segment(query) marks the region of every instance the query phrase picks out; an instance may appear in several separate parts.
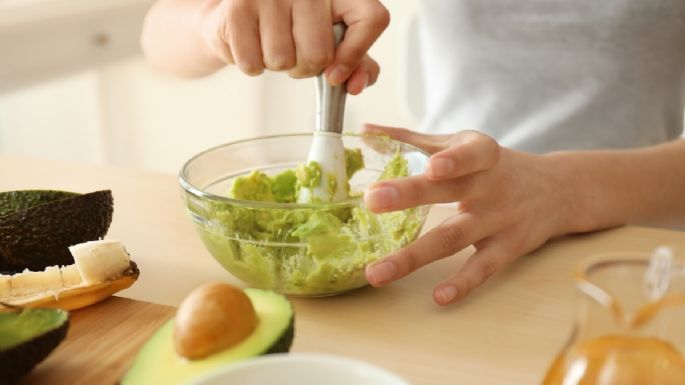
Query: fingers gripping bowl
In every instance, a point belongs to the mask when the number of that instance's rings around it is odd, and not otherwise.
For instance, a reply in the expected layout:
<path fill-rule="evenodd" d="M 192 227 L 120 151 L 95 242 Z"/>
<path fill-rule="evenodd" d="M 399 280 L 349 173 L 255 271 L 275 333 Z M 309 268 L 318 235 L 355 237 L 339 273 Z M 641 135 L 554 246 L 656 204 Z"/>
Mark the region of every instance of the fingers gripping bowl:
<path fill-rule="evenodd" d="M 429 155 L 415 147 L 384 137 L 366 137 L 346 134 L 343 139 L 345 147 L 361 155 L 363 162 L 349 180 L 350 199 L 332 204 L 320 203 L 296 204 L 299 174 L 293 171 L 306 162 L 313 134 L 293 134 L 258 138 L 226 144 L 205 151 L 190 159 L 182 168 L 180 178 L 184 201 L 194 224 L 207 249 L 224 268 L 249 285 L 290 295 L 309 296 L 333 295 L 367 285 L 364 270 L 368 264 L 413 241 L 419 234 L 429 209 L 425 206 L 376 215 L 364 207 L 362 193 L 379 179 L 422 174 L 425 170 Z M 348 178 L 352 171 L 348 166 Z"/>

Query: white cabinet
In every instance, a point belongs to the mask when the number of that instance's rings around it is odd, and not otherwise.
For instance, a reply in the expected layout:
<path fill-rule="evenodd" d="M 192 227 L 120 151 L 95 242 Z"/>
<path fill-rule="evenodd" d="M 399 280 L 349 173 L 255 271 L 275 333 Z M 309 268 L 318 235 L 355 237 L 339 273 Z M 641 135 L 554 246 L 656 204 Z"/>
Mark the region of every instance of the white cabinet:
<path fill-rule="evenodd" d="M 0 92 L 6 92 L 41 81 L 48 81 L 61 75 L 126 58 L 139 52 L 138 44 L 143 14 L 155 0 L 0 0 Z"/>

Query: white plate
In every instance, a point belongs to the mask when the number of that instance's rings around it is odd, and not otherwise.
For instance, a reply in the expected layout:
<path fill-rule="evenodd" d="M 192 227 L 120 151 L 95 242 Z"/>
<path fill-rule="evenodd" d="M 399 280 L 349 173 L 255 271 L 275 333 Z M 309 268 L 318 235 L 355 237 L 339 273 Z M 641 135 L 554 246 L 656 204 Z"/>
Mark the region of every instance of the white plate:
<path fill-rule="evenodd" d="M 410 385 L 407 381 L 386 370 L 368 363 L 338 356 L 310 353 L 291 353 L 289 354 L 275 354 L 263 356 L 227 366 L 192 381 L 187 385 L 333 385 Z"/>

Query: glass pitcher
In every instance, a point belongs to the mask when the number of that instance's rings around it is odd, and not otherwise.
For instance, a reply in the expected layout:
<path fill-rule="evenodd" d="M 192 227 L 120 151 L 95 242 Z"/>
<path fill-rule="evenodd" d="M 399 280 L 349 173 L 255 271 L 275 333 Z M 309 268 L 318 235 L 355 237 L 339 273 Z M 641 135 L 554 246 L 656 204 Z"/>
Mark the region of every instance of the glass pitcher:
<path fill-rule="evenodd" d="M 576 287 L 578 291 L 578 313 L 575 327 L 570 340 L 551 366 L 543 381 L 543 385 L 685 385 L 685 263 L 674 260 L 668 249 L 660 249 L 652 255 L 607 256 L 594 259 L 582 265 L 576 274 Z"/>

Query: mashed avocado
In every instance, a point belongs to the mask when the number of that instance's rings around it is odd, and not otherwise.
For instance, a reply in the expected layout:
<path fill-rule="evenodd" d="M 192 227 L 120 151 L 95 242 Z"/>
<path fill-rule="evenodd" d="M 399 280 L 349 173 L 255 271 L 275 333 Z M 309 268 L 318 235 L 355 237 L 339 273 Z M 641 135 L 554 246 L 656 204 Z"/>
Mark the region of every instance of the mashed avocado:
<path fill-rule="evenodd" d="M 210 220 L 199 223 L 200 233 L 209 250 L 221 264 L 239 278 L 255 287 L 273 289 L 287 294 L 304 295 L 328 295 L 366 285 L 364 269 L 367 264 L 407 244 L 417 236 L 422 222 L 420 208 L 384 214 L 373 214 L 361 205 L 322 205 L 318 207 L 300 208 L 296 206 L 285 208 L 234 205 L 227 203 L 213 203 L 205 217 Z M 322 177 L 321 167 L 314 162 L 274 175 L 268 175 L 260 171 L 235 179 L 228 194 L 230 198 L 271 203 L 296 203 L 299 188 L 319 185 Z M 395 178 L 408 175 L 407 161 L 398 153 L 387 164 L 379 179 Z M 364 166 L 361 150 L 346 150 L 346 168 L 348 180 Z M 349 191 L 349 182 L 345 188 Z M 334 190 L 337 186 L 328 186 Z"/>

